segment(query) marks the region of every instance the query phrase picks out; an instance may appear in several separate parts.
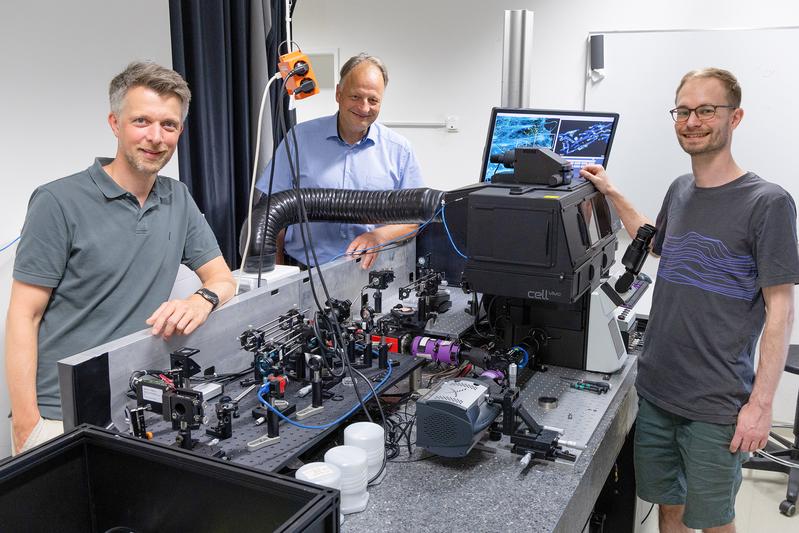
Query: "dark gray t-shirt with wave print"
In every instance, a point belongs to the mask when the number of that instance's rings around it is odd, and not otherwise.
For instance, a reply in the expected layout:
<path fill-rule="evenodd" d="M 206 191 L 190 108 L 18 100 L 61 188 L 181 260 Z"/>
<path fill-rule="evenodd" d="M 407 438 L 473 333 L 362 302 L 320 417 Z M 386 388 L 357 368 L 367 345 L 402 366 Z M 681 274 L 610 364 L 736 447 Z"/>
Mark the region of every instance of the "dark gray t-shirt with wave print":
<path fill-rule="evenodd" d="M 747 401 L 753 386 L 755 345 L 764 325 L 765 309 L 762 287 L 799 283 L 799 254 L 797 250 L 796 209 L 793 199 L 784 189 L 750 172 L 727 184 L 711 188 L 696 187 L 693 175 L 680 176 L 670 186 L 659 214 L 653 252 L 661 256 L 644 350 L 639 359 L 636 385 L 640 395 L 668 412 L 693 420 L 722 424 L 734 424 L 739 410 Z"/>

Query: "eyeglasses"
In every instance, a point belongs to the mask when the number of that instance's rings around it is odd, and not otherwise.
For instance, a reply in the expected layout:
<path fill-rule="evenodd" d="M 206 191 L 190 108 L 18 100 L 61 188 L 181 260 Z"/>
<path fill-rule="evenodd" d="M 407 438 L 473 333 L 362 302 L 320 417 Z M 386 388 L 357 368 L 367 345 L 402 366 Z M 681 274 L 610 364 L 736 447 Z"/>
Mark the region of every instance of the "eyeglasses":
<path fill-rule="evenodd" d="M 678 123 L 682 123 L 688 121 L 692 112 L 693 112 L 700 121 L 706 121 L 712 119 L 715 115 L 718 108 L 736 109 L 736 106 L 726 105 L 713 105 L 707 104 L 696 107 L 698 108 L 677 107 L 669 111 L 674 121 Z"/>

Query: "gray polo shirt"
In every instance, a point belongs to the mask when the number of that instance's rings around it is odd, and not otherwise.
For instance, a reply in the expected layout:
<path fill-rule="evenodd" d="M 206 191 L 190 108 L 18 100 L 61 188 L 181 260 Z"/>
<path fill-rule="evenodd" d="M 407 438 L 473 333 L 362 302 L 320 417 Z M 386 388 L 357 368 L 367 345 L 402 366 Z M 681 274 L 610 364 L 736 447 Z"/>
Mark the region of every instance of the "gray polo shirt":
<path fill-rule="evenodd" d="M 184 185 L 179 181 L 159 176 L 142 208 L 135 196 L 118 186 L 102 168 L 112 159 L 98 158 L 89 169 L 38 187 L 31 197 L 17 252 L 13 275 L 15 280 L 54 289 L 39 328 L 38 344 L 37 395 L 42 417 L 60 419 L 62 415 L 56 362 L 60 359 L 145 328 L 145 321 L 169 296 L 181 262 L 194 270 L 221 254 L 213 233 Z"/>

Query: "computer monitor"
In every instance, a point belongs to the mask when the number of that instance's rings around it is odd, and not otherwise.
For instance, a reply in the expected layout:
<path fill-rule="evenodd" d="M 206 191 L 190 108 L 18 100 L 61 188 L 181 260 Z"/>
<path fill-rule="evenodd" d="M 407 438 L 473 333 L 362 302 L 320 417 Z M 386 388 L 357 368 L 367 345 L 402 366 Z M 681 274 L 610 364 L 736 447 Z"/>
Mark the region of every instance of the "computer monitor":
<path fill-rule="evenodd" d="M 481 171 L 481 181 L 489 181 L 496 172 L 508 170 L 502 163 L 490 163 L 490 155 L 502 153 L 520 146 L 528 146 L 548 148 L 571 162 L 574 167 L 574 177 L 578 177 L 580 168 L 588 164 L 600 164 L 606 167 L 619 116 L 617 113 L 538 110 L 494 107 L 492 111 Z"/>

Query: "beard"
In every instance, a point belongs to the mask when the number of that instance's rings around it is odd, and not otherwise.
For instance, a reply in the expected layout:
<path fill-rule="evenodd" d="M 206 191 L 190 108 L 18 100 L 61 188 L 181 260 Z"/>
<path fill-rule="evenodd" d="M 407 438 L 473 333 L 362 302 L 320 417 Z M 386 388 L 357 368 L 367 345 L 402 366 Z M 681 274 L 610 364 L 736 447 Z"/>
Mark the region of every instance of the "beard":
<path fill-rule="evenodd" d="M 137 149 L 125 153 L 125 157 L 129 165 L 137 171 L 143 174 L 148 175 L 156 174 L 167 164 L 171 157 L 172 153 L 168 150 L 163 152 L 158 159 L 152 160 L 145 159 L 145 156 Z"/>
<path fill-rule="evenodd" d="M 691 156 L 718 152 L 725 148 L 729 142 L 729 136 L 728 132 L 720 130 L 712 130 L 704 137 L 693 139 L 687 139 L 678 133 L 678 141 L 682 149 Z"/>

